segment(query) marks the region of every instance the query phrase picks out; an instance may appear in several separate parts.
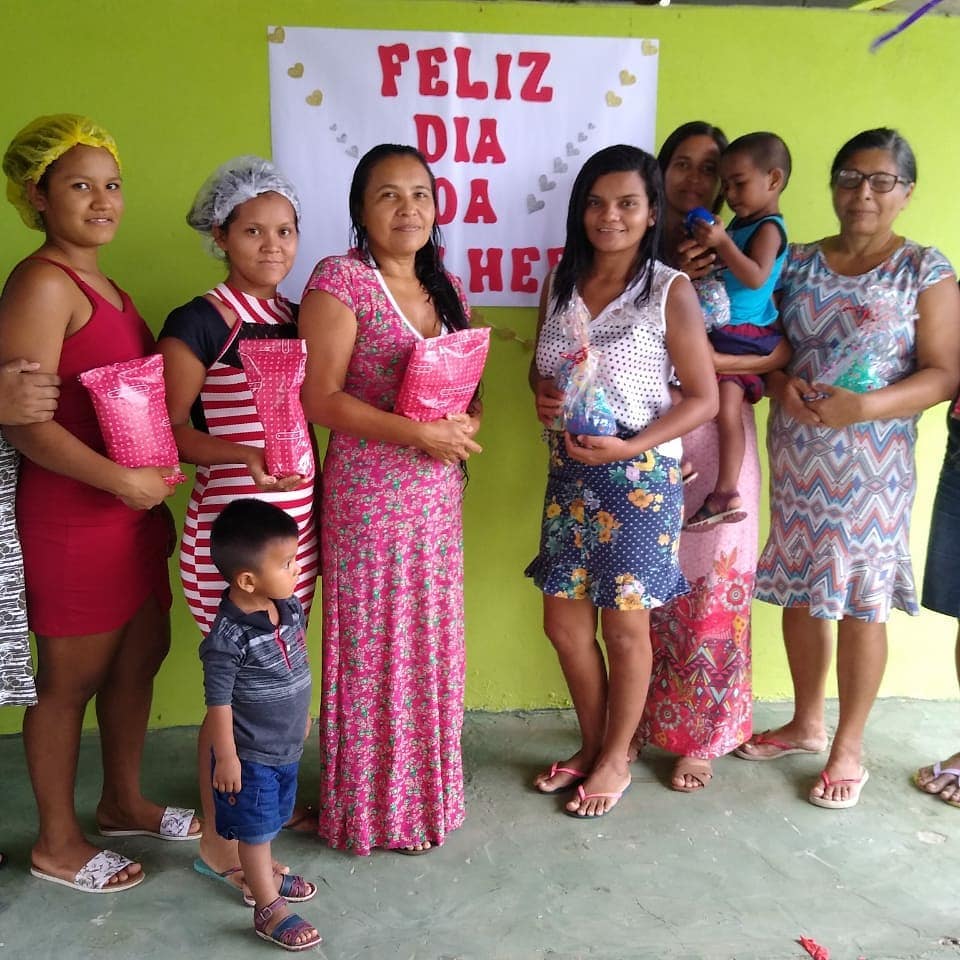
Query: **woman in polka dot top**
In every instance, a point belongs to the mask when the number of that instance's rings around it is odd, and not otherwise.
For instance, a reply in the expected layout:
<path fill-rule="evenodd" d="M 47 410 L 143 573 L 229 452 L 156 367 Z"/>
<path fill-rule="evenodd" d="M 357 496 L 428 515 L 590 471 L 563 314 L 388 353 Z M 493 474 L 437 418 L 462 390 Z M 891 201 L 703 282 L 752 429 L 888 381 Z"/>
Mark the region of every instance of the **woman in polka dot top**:
<path fill-rule="evenodd" d="M 536 777 L 535 787 L 548 795 L 577 787 L 564 812 L 577 817 L 602 817 L 615 805 L 631 782 L 626 759 L 630 742 L 642 714 L 651 670 L 650 611 L 689 589 L 676 560 L 682 518 L 681 435 L 716 415 L 717 393 L 711 355 L 696 294 L 685 276 L 655 260 L 663 207 L 661 174 L 654 158 L 638 148 L 618 144 L 588 158 L 574 184 L 567 217 L 567 235 L 563 256 L 542 297 L 535 359 L 530 370 L 538 416 L 547 428 L 550 462 L 539 553 L 526 571 L 543 593 L 545 632 L 556 649 L 581 726 L 581 747 Z M 569 316 L 586 315 L 590 346 L 598 355 L 598 379 L 618 424 L 615 436 L 591 436 L 555 429 L 564 402 L 554 378 L 579 348 Z M 672 405 L 668 385 L 675 372 L 684 385 L 683 399 Z M 605 663 L 597 637 L 598 620 L 607 655 Z"/>

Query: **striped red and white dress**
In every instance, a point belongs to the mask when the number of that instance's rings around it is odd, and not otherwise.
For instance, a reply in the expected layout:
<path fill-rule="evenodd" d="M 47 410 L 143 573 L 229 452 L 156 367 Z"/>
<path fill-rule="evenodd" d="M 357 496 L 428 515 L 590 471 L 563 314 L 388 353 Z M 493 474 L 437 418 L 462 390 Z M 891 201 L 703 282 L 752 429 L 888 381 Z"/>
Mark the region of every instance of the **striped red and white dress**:
<path fill-rule="evenodd" d="M 228 307 L 240 320 L 230 329 L 214 306 L 206 298 L 199 298 L 171 313 L 160 335 L 181 338 L 207 368 L 205 381 L 192 411 L 193 427 L 227 440 L 260 448 L 264 447 L 264 429 L 258 417 L 236 347 L 242 339 L 296 338 L 295 307 L 280 296 L 269 301 L 254 297 L 221 283 L 207 294 Z M 299 539 L 297 559 L 301 569 L 295 594 L 309 613 L 318 573 L 318 551 L 314 515 L 315 476 L 311 475 L 303 486 L 290 491 L 266 492 L 256 487 L 245 464 L 219 464 L 196 467 L 196 479 L 185 518 L 180 555 L 181 580 L 189 608 L 205 636 L 212 626 L 226 585 L 210 559 L 209 539 L 212 522 L 227 504 L 239 498 L 252 497 L 269 502 L 285 510 L 298 523 Z"/>

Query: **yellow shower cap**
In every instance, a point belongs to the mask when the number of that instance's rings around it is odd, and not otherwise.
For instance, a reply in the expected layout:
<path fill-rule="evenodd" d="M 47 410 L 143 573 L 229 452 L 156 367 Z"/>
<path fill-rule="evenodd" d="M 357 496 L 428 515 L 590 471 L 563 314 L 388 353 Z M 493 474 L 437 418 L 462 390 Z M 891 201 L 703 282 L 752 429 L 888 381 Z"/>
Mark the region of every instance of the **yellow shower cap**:
<path fill-rule="evenodd" d="M 26 190 L 27 182 L 38 182 L 50 165 L 74 146 L 81 145 L 105 149 L 114 157 L 119 169 L 120 161 L 117 147 L 109 132 L 89 118 L 74 114 L 57 114 L 37 118 L 27 125 L 13 138 L 3 158 L 2 168 L 7 177 L 7 198 L 16 208 L 25 224 L 30 228 L 42 230 L 43 224 L 39 214 L 29 201 Z"/>

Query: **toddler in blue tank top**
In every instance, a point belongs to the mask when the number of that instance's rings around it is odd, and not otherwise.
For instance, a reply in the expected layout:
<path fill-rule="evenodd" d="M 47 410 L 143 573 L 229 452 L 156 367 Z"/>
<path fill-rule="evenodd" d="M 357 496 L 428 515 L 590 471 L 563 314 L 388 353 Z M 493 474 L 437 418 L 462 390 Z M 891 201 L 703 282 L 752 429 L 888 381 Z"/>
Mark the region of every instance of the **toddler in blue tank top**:
<path fill-rule="evenodd" d="M 779 210 L 779 198 L 788 181 L 792 162 L 786 144 L 777 135 L 760 131 L 733 140 L 720 159 L 720 174 L 724 197 L 735 217 L 725 229 L 719 220 L 696 220 L 691 228 L 694 238 L 705 247 L 713 248 L 724 267 L 720 273 L 730 301 L 730 322 L 709 332 L 717 361 L 720 401 L 717 421 L 719 436 L 719 469 L 715 488 L 685 525 L 685 529 L 702 529 L 719 522 L 739 522 L 746 517 L 738 491 L 739 476 L 744 457 L 745 443 L 741 406 L 744 398 L 755 404 L 763 396 L 762 374 L 784 366 L 791 353 L 777 326 L 778 312 L 772 296 L 786 257 L 787 241 L 783 219 Z"/>

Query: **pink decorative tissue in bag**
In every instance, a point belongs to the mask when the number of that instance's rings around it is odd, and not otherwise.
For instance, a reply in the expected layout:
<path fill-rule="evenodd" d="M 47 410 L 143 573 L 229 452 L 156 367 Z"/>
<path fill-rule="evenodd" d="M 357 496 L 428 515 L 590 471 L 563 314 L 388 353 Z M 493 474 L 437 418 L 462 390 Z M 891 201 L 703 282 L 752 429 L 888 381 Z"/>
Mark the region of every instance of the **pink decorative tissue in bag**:
<path fill-rule="evenodd" d="M 114 462 L 127 468 L 154 467 L 174 467 L 176 472 L 165 478 L 170 485 L 187 479 L 179 469 L 179 457 L 166 406 L 162 355 L 155 355 L 107 365 L 83 372 L 78 377 L 90 394 L 105 443 L 108 456 Z"/>
<path fill-rule="evenodd" d="M 314 475 L 314 460 L 309 431 L 300 399 L 300 389 L 305 376 L 306 346 L 303 339 L 241 340 L 238 350 L 259 418 L 264 428 L 266 467 L 272 476 L 283 477 L 299 474 L 309 481 Z"/>
<path fill-rule="evenodd" d="M 489 328 L 471 328 L 419 341 L 413 349 L 394 408 L 395 412 L 410 419 L 425 422 L 441 419 L 449 414 L 457 414 L 466 412 L 479 384 L 488 352 L 490 333 Z"/>

